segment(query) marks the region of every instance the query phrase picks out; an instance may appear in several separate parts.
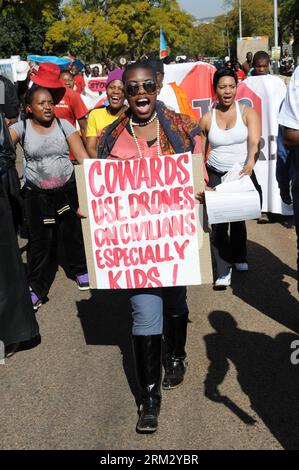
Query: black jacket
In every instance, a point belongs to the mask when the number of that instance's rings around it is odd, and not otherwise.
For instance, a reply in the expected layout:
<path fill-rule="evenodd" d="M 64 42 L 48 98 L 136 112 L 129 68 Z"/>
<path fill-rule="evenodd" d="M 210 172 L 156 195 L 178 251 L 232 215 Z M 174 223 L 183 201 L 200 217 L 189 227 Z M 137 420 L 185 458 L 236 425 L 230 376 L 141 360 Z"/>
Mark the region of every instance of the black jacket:
<path fill-rule="evenodd" d="M 5 122 L 4 115 L 0 112 L 0 176 L 7 172 L 10 168 L 14 166 L 16 158 L 15 149 Z"/>
<path fill-rule="evenodd" d="M 0 112 L 3 113 L 6 118 L 10 119 L 18 117 L 20 104 L 19 101 L 16 89 L 14 85 L 10 80 L 5 77 L 0 75 Z"/>

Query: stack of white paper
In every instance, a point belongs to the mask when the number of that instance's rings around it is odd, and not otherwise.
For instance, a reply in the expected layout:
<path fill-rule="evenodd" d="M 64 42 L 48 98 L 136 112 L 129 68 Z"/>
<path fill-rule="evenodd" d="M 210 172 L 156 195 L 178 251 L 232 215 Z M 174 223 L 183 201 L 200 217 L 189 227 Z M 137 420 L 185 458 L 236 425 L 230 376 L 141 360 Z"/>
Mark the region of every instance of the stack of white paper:
<path fill-rule="evenodd" d="M 233 168 L 222 179 L 223 182 L 215 188 L 215 191 L 205 191 L 205 197 L 209 222 L 211 224 L 240 221 L 245 220 L 259 218 L 261 214 L 260 199 L 259 194 L 255 188 L 250 177 L 248 176 L 240 176 L 240 172 L 242 168 L 239 164 L 235 164 Z"/>

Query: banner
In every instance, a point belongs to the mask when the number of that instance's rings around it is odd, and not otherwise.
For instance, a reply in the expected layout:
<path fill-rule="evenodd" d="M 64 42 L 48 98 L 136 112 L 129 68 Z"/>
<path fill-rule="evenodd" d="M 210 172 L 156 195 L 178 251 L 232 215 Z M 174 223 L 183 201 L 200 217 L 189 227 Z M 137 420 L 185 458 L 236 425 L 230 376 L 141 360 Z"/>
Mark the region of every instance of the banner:
<path fill-rule="evenodd" d="M 86 88 L 85 86 L 86 99 L 81 95 L 84 102 L 87 100 L 88 103 L 85 103 L 89 110 L 94 108 L 98 108 L 102 106 L 107 105 L 107 100 L 106 87 L 107 77 L 91 77 L 89 78 L 85 77 Z"/>
<path fill-rule="evenodd" d="M 17 81 L 16 72 L 15 66 L 16 66 L 15 62 L 11 59 L 0 59 L 0 74 L 8 79 L 12 82 L 13 82 Z"/>
<path fill-rule="evenodd" d="M 107 77 L 91 77 L 89 78 L 85 78 L 86 84 L 88 89 L 95 93 L 102 92 L 106 92 L 106 87 Z"/>
<path fill-rule="evenodd" d="M 84 160 L 84 165 L 75 167 L 80 207 L 82 212 L 88 215 L 82 222 L 89 277 L 91 287 L 99 289 L 118 289 L 143 288 L 201 284 L 205 282 L 212 282 L 212 275 L 208 233 L 203 227 L 203 206 L 197 203 L 194 196 L 193 165 L 197 168 L 197 184 L 199 190 L 199 177 L 203 186 L 203 165 L 201 157 L 192 157 L 190 153 L 180 155 L 122 161 L 108 160 Z"/>
<path fill-rule="evenodd" d="M 280 108 L 286 94 L 286 87 L 282 80 L 278 77 L 270 75 L 250 77 L 238 85 L 237 96 L 237 100 L 255 109 L 260 116 L 262 127 L 262 135 L 261 148 L 258 161 L 255 166 L 255 171 L 258 181 L 262 188 L 263 196 L 263 211 L 287 215 L 292 215 L 292 209 L 281 201 L 278 185 L 276 178 L 277 144 L 278 132 L 278 116 Z"/>
<path fill-rule="evenodd" d="M 165 75 L 164 80 L 164 84 L 173 82 L 182 87 L 187 94 L 191 105 L 195 112 L 195 113 L 199 120 L 210 108 L 214 97 L 213 86 L 213 77 L 216 69 L 213 65 L 203 62 L 196 62 L 192 63 L 172 64 L 164 66 Z"/>

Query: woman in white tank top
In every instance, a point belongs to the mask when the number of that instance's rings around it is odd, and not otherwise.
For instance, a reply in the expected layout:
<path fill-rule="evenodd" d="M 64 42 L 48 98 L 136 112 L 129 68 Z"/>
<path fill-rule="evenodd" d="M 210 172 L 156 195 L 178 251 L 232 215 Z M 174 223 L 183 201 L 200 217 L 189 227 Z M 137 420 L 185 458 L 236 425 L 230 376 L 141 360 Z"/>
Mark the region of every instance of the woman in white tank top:
<path fill-rule="evenodd" d="M 205 114 L 201 120 L 203 148 L 207 158 L 209 146 L 210 152 L 206 164 L 209 177 L 209 190 L 221 183 L 221 178 L 237 161 L 243 168 L 240 174 L 250 176 L 261 196 L 261 189 L 256 179 L 253 169 L 259 154 L 259 147 L 261 136 L 261 129 L 259 117 L 255 110 L 235 101 L 238 80 L 233 70 L 229 69 L 221 69 L 215 73 L 213 83 L 218 102 L 212 111 Z M 223 287 L 230 286 L 231 280 L 232 264 L 239 271 L 248 271 L 246 246 L 247 242 L 247 237 L 245 221 L 231 223 L 217 224 L 212 226 L 213 237 L 212 245 L 217 267 L 217 278 L 214 286 Z M 227 232 L 230 224 L 230 233 Z"/>

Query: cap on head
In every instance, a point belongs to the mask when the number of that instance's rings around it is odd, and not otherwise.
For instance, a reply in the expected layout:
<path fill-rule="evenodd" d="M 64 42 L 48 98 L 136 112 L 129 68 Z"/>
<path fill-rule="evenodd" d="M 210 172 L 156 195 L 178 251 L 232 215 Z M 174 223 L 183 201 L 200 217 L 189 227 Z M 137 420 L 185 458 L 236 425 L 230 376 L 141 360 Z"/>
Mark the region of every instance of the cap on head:
<path fill-rule="evenodd" d="M 24 61 L 19 61 L 16 65 L 17 82 L 18 81 L 23 81 L 27 79 L 28 73 L 30 69 L 28 62 Z"/>
<path fill-rule="evenodd" d="M 110 83 L 115 80 L 117 80 L 122 81 L 123 77 L 123 70 L 121 69 L 114 69 L 114 70 L 109 72 L 106 84 L 106 89 Z"/>

